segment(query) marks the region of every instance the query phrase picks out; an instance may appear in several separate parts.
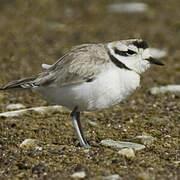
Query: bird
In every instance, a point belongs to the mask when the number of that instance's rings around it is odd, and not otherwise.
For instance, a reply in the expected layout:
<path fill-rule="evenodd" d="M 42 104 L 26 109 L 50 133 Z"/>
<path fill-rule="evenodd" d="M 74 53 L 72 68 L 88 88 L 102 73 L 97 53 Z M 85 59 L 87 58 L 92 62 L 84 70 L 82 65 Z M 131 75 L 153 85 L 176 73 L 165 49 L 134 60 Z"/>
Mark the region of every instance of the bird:
<path fill-rule="evenodd" d="M 110 42 L 78 45 L 69 50 L 52 65 L 46 64 L 42 64 L 43 71 L 37 75 L 12 81 L 0 89 L 3 90 L 17 88 L 34 89 L 38 91 L 49 101 L 65 107 L 71 111 L 70 115 L 81 147 L 90 148 L 90 144 L 85 138 L 81 124 L 80 117 L 80 113 L 84 111 L 95 111 L 108 108 L 118 104 L 134 92 L 140 85 L 140 80 L 141 74 L 147 70 L 152 64 L 161 65 L 165 65 L 160 61 L 152 57 L 149 50 L 149 47 L 146 41 L 141 39 L 129 39 L 127 40 L 122 40 Z"/>

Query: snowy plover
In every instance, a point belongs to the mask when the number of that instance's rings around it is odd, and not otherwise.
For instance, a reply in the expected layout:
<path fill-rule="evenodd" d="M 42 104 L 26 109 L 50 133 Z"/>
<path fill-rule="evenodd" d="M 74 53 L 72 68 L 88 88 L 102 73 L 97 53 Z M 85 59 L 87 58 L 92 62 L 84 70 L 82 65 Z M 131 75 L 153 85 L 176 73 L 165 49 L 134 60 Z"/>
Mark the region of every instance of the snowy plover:
<path fill-rule="evenodd" d="M 2 90 L 13 88 L 33 88 L 41 93 L 50 101 L 68 108 L 71 112 L 72 121 L 80 142 L 80 145 L 84 147 L 90 147 L 83 134 L 83 133 L 80 121 L 80 111 L 91 111 L 103 109 L 118 104 L 135 90 L 140 85 L 140 74 L 150 67 L 150 64 L 164 65 L 158 60 L 152 58 L 149 52 L 147 43 L 140 39 L 132 39 L 128 40 L 125 40 L 99 44 L 85 44 L 74 47 L 52 65 L 42 64 L 44 71 L 36 76 L 25 78 L 11 82 L 4 86 Z"/>

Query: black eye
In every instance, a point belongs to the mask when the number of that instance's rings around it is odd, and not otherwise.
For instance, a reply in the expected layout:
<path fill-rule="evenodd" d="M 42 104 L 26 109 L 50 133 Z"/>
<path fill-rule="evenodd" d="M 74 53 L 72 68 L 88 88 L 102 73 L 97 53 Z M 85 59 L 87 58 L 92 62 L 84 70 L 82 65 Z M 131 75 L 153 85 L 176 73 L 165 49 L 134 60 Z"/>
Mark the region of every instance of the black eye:
<path fill-rule="evenodd" d="M 127 53 L 131 55 L 136 54 L 136 52 L 129 49 L 128 49 Z"/>
<path fill-rule="evenodd" d="M 114 52 L 119 55 L 122 56 L 127 56 L 131 55 L 136 54 L 136 52 L 129 49 L 127 50 L 129 51 L 121 51 L 117 49 L 114 49 Z"/>
<path fill-rule="evenodd" d="M 114 49 L 115 54 L 117 54 L 121 56 L 128 56 L 127 51 L 121 51 L 117 49 Z"/>

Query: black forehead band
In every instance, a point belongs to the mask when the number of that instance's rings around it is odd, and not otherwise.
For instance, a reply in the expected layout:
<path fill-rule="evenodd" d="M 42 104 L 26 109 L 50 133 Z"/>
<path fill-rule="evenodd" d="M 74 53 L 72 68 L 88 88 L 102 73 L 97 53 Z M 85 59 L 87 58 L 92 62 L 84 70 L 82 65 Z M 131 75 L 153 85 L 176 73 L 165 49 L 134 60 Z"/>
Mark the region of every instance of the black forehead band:
<path fill-rule="evenodd" d="M 140 48 L 144 49 L 148 48 L 148 45 L 146 41 L 137 41 L 133 42 L 133 44 L 134 45 L 138 48 Z"/>

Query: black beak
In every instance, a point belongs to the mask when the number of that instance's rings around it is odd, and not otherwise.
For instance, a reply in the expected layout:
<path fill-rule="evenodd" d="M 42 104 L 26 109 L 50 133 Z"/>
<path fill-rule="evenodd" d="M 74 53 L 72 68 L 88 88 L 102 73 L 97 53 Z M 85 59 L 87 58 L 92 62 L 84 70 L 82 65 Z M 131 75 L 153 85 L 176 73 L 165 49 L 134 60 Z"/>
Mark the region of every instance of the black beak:
<path fill-rule="evenodd" d="M 160 66 L 164 65 L 162 62 L 152 57 L 148 58 L 150 59 L 145 59 L 148 60 L 151 64 L 162 65 Z"/>

